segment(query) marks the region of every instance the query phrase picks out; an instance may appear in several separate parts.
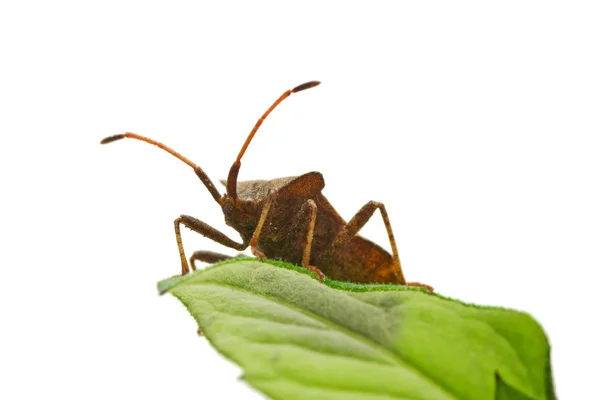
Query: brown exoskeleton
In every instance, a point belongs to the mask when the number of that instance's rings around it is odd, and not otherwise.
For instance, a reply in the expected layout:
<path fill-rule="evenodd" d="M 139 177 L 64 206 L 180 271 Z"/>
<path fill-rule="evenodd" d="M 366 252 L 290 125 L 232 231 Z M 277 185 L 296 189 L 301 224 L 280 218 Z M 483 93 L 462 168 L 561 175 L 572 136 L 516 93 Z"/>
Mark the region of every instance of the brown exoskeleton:
<path fill-rule="evenodd" d="M 370 201 L 362 207 L 347 224 L 322 194 L 325 183 L 322 175 L 318 172 L 310 172 L 300 176 L 268 180 L 237 181 L 243 155 L 261 124 L 274 108 L 291 94 L 317 86 L 321 82 L 311 81 L 284 92 L 259 119 L 247 138 L 229 172 L 227 181 L 220 181 L 226 185 L 226 193 L 221 195 L 204 171 L 190 160 L 160 142 L 132 133 L 128 133 L 107 137 L 100 142 L 104 144 L 125 138 L 137 139 L 154 145 L 168 152 L 190 166 L 222 209 L 227 224 L 238 231 L 242 239 L 240 244 L 221 232 L 194 217 L 182 215 L 174 220 L 174 228 L 182 266 L 182 275 L 189 273 L 189 267 L 182 243 L 180 229 L 181 224 L 223 245 L 241 251 L 250 246 L 252 253 L 259 258 L 278 259 L 303 266 L 313 271 L 322 279 L 324 275 L 337 280 L 365 283 L 373 282 L 420 286 L 432 291 L 428 285 L 412 282 L 407 283 L 403 274 L 396 244 L 386 210 L 382 203 Z M 389 238 L 392 251 L 391 255 L 381 247 L 357 234 L 378 208 L 381 213 Z M 197 251 L 190 258 L 191 268 L 195 270 L 195 261 L 214 262 L 231 257 L 207 251 Z"/>

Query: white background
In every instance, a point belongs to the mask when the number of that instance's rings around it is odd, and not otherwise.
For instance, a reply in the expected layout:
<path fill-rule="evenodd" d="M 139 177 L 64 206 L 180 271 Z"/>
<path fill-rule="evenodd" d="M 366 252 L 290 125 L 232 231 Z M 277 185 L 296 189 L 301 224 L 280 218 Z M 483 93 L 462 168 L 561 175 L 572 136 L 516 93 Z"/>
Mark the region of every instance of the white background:
<path fill-rule="evenodd" d="M 195 323 L 173 297 L 157 297 L 154 283 L 180 270 L 172 222 L 181 213 L 194 215 L 236 237 L 224 224 L 218 207 L 188 166 L 148 145 L 130 140 L 100 147 L 100 138 L 130 130 L 162 141 L 199 163 L 214 180 L 223 178 L 255 120 L 284 90 L 309 80 L 322 80 L 322 86 L 290 97 L 264 124 L 244 159 L 240 179 L 269 178 L 321 170 L 327 182 L 324 193 L 346 219 L 370 199 L 385 202 L 393 224 L 407 278 L 432 284 L 439 293 L 474 303 L 511 307 L 529 312 L 543 325 L 551 341 L 557 394 L 563 399 L 598 398 L 597 272 L 600 265 L 599 158 L 600 14 L 592 2 L 453 2 L 341 2 L 334 5 L 305 1 L 294 6 L 254 1 L 209 6 L 198 2 L 7 2 L 0 5 L 0 151 L 2 199 L 0 373 L 3 399 L 79 398 L 263 398 L 237 379 L 241 371 L 210 348 L 205 339 L 197 337 Z M 185 230 L 185 248 L 229 251 Z M 364 235 L 387 246 L 383 225 L 378 217 L 365 228 Z"/>

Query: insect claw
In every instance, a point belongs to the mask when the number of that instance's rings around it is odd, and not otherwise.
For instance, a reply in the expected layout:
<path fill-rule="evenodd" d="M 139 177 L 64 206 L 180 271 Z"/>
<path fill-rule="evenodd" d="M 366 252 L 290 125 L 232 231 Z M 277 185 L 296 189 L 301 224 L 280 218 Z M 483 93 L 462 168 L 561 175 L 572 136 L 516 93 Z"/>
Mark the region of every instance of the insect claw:
<path fill-rule="evenodd" d="M 419 287 L 426 289 L 428 292 L 432 293 L 434 292 L 434 288 L 432 286 L 425 284 L 417 282 L 408 282 L 407 281 L 406 286 Z"/>
<path fill-rule="evenodd" d="M 321 270 L 316 267 L 309 265 L 307 265 L 306 268 L 311 271 L 315 273 L 318 277 L 318 279 L 321 283 L 323 281 L 325 276 Z"/>
<path fill-rule="evenodd" d="M 253 255 L 257 257 L 261 261 L 266 258 L 265 254 L 259 250 L 255 246 L 251 246 L 251 251 Z"/>

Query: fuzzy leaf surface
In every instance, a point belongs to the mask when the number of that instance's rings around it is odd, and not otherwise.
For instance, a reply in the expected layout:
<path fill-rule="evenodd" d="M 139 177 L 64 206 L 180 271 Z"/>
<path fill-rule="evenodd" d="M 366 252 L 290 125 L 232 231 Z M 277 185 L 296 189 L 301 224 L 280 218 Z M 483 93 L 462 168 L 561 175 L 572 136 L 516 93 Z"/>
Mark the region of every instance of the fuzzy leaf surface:
<path fill-rule="evenodd" d="M 277 262 L 260 262 L 254 259 L 237 259 L 221 263 L 186 276 L 168 279 L 159 283 L 159 292 L 174 294 L 196 320 L 201 331 L 219 352 L 241 366 L 245 372 L 243 379 L 272 399 L 334 399 L 355 400 L 378 399 L 444 400 L 526 399 L 555 400 L 551 373 L 548 340 L 538 323 L 527 314 L 507 309 L 469 305 L 415 288 L 393 285 L 363 285 L 326 280 L 322 284 L 304 269 Z"/>

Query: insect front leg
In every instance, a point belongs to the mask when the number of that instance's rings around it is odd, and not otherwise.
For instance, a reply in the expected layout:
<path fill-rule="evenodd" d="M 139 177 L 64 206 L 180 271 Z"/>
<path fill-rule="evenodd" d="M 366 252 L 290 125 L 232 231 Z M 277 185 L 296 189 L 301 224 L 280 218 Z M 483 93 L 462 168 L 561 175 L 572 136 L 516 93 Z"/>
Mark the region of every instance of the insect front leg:
<path fill-rule="evenodd" d="M 189 267 L 186 259 L 181 237 L 180 226 L 182 224 L 188 228 L 216 242 L 228 247 L 241 251 L 248 247 L 248 242 L 239 243 L 234 241 L 221 232 L 207 224 L 193 217 L 185 215 L 182 215 L 174 220 L 174 225 L 177 243 L 181 260 L 182 268 L 182 275 L 189 273 Z"/>
<path fill-rule="evenodd" d="M 334 240 L 328 252 L 340 251 L 357 234 L 373 215 L 375 210 L 379 209 L 386 229 L 392 251 L 392 260 L 399 282 L 404 285 L 423 287 L 430 291 L 434 290 L 428 285 L 415 282 L 406 282 L 402 270 L 396 243 L 392 228 L 384 204 L 376 201 L 370 201 L 364 205 L 340 231 Z"/>
<path fill-rule="evenodd" d="M 204 262 L 211 264 L 221 261 L 233 258 L 235 257 L 210 251 L 195 251 L 192 255 L 189 260 L 190 264 L 192 270 L 196 270 L 196 261 Z"/>

